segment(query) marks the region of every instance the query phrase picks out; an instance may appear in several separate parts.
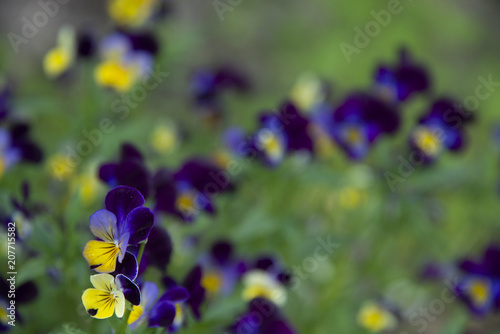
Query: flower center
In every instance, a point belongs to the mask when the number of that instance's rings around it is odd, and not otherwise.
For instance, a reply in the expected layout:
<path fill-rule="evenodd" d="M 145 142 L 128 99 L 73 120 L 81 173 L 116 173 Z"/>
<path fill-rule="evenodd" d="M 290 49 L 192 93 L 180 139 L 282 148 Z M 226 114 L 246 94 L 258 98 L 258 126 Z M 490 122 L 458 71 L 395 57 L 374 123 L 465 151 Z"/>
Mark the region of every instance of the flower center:
<path fill-rule="evenodd" d="M 440 153 L 442 149 L 443 144 L 437 132 L 427 127 L 421 127 L 417 128 L 414 133 L 414 140 L 416 145 L 422 152 L 428 156 L 433 157 Z"/>
<path fill-rule="evenodd" d="M 214 271 L 210 272 L 209 272 L 203 276 L 201 284 L 210 294 L 217 294 L 220 290 L 222 286 L 223 282 L 223 280 L 222 276 L 218 273 Z"/>
<path fill-rule="evenodd" d="M 490 290 L 488 282 L 482 280 L 478 280 L 473 282 L 472 282 L 469 287 L 469 291 L 472 302 L 476 305 L 481 305 L 485 304 L 487 300 L 490 293 Z"/>

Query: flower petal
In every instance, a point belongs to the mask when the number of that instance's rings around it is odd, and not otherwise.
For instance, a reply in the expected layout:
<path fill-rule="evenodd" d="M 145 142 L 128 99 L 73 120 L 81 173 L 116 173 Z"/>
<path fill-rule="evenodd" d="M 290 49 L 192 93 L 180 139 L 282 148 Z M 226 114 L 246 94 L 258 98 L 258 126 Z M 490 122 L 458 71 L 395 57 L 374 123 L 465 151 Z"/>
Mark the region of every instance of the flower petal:
<path fill-rule="evenodd" d="M 122 318 L 124 314 L 125 310 L 125 298 L 124 293 L 123 293 L 119 291 L 116 293 L 115 300 L 115 311 L 116 315 L 118 318 Z"/>
<path fill-rule="evenodd" d="M 189 299 L 189 294 L 188 290 L 182 287 L 174 287 L 165 292 L 159 300 L 158 303 L 162 302 L 167 301 L 174 304 L 184 302 Z"/>
<path fill-rule="evenodd" d="M 115 300 L 111 294 L 107 292 L 95 289 L 86 289 L 82 296 L 82 301 L 85 308 L 87 312 L 93 317 L 99 319 L 103 319 L 111 317 L 115 311 Z"/>
<path fill-rule="evenodd" d="M 167 301 L 163 302 L 159 302 L 154 305 L 150 313 L 148 325 L 151 327 L 169 327 L 173 323 L 176 313 L 176 309 L 174 305 Z"/>
<path fill-rule="evenodd" d="M 89 265 L 91 269 L 101 273 L 110 273 L 115 271 L 116 267 L 116 260 L 119 254 L 119 248 L 115 244 L 102 241 L 93 240 L 88 242 L 85 246 L 83 251 L 83 255 Z"/>
<path fill-rule="evenodd" d="M 131 280 L 135 280 L 138 274 L 138 266 L 136 258 L 132 253 L 128 252 L 125 253 L 122 263 L 118 262 L 117 262 L 115 271 L 114 273 L 115 275 L 122 274 Z"/>
<path fill-rule="evenodd" d="M 112 291 L 113 287 L 115 287 L 115 279 L 112 275 L 108 274 L 98 274 L 90 276 L 90 280 L 95 289 L 97 289 L 103 291 Z"/>
<path fill-rule="evenodd" d="M 130 279 L 125 276 L 121 274 L 120 274 L 116 276 L 116 284 L 121 291 L 123 292 L 125 299 L 129 301 L 131 304 L 136 305 L 140 305 L 141 299 L 141 294 L 139 289 L 136 284 L 131 281 Z"/>
<path fill-rule="evenodd" d="M 102 209 L 97 211 L 91 215 L 89 220 L 90 224 L 90 229 L 93 235 L 102 240 L 113 243 L 117 235 L 117 225 L 116 216 L 112 212 Z"/>
<path fill-rule="evenodd" d="M 143 207 L 139 207 L 134 209 L 127 215 L 125 223 L 123 227 L 123 232 L 129 232 L 130 234 L 129 244 L 135 245 L 142 241 L 146 240 L 148 237 L 154 222 L 154 216 L 150 209 Z"/>
<path fill-rule="evenodd" d="M 121 225 L 125 220 L 126 216 L 134 209 L 143 205 L 144 203 L 144 198 L 138 190 L 130 187 L 124 186 L 119 186 L 109 191 L 105 199 L 105 205 L 106 209 L 114 213 L 117 219 L 117 225 L 119 232 L 121 229 Z"/>

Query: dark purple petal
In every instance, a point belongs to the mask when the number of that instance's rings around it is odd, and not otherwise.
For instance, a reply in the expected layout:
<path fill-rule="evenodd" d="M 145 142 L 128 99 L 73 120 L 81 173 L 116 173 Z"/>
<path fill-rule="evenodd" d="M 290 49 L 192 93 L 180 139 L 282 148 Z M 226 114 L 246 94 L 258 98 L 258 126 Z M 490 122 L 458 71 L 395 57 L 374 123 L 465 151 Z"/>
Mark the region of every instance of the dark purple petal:
<path fill-rule="evenodd" d="M 166 300 L 165 302 L 157 302 L 152 308 L 149 315 L 148 326 L 151 327 L 169 327 L 173 323 L 176 313 L 176 306 Z"/>
<path fill-rule="evenodd" d="M 268 324 L 262 334 L 294 334 L 297 332 L 284 320 L 279 320 L 273 321 Z"/>
<path fill-rule="evenodd" d="M 250 87 L 249 82 L 244 74 L 240 72 L 235 69 L 227 67 L 225 67 L 217 70 L 217 71 L 214 77 L 214 82 L 215 88 L 219 90 L 224 89 L 234 89 L 240 91 L 247 91 Z"/>
<path fill-rule="evenodd" d="M 197 265 L 188 273 L 184 281 L 183 286 L 189 291 L 190 297 L 187 302 L 190 307 L 196 319 L 200 319 L 201 316 L 200 311 L 201 304 L 204 302 L 206 295 L 206 290 L 201 286 L 201 281 L 203 274 L 201 266 Z"/>
<path fill-rule="evenodd" d="M 117 175 L 118 165 L 114 163 L 109 163 L 111 164 L 107 164 L 100 166 L 98 174 L 98 177 L 108 185 L 112 187 L 115 187 L 119 185 Z"/>
<path fill-rule="evenodd" d="M 123 275 L 119 274 L 120 275 L 117 275 L 115 279 L 117 282 L 117 284 L 121 290 L 124 294 L 126 300 L 128 300 L 131 304 L 135 305 L 139 305 L 141 301 L 141 296 L 140 291 L 136 284 L 130 280 L 130 279 Z"/>
<path fill-rule="evenodd" d="M 122 161 L 127 160 L 137 160 L 142 162 L 143 160 L 142 154 L 140 152 L 135 146 L 129 143 L 124 143 L 121 148 L 121 156 L 120 156 Z"/>
<path fill-rule="evenodd" d="M 77 55 L 81 58 L 92 58 L 96 51 L 96 45 L 95 36 L 93 36 L 90 32 L 86 31 L 82 31 L 78 33 L 77 40 Z"/>
<path fill-rule="evenodd" d="M 190 296 L 188 290 L 182 287 L 173 287 L 165 292 L 160 298 L 158 302 L 163 302 L 167 301 L 174 304 L 180 303 L 184 302 L 188 300 Z"/>
<path fill-rule="evenodd" d="M 153 226 L 149 235 L 147 243 L 145 249 L 143 259 L 147 259 L 148 263 L 157 267 L 163 272 L 165 271 L 166 267 L 170 261 L 171 256 L 173 248 L 173 245 L 169 234 L 162 228 L 158 226 Z"/>
<path fill-rule="evenodd" d="M 178 182 L 186 182 L 192 185 L 196 189 L 203 194 L 227 191 L 233 189 L 233 185 L 231 182 L 230 175 L 210 162 L 200 159 L 192 159 L 185 162 L 178 172 L 173 175 L 173 179 Z"/>
<path fill-rule="evenodd" d="M 146 240 L 148 237 L 154 222 L 154 216 L 149 208 L 141 207 L 137 207 L 131 211 L 127 216 L 124 224 L 121 228 L 122 233 L 130 232 L 129 244 L 136 245 L 142 241 Z"/>
<path fill-rule="evenodd" d="M 130 159 L 132 160 L 126 160 L 119 163 L 116 171 L 117 181 L 119 185 L 125 185 L 136 189 L 140 191 L 142 195 L 146 198 L 149 196 L 150 182 L 150 177 L 149 173 L 147 169 L 141 161 Z"/>
<path fill-rule="evenodd" d="M 34 282 L 30 281 L 29 281 L 25 283 L 24 283 L 16 289 L 16 303 L 21 303 L 19 304 L 27 303 L 32 301 L 37 297 L 38 293 L 38 289 Z M 3 295 L 4 297 L 7 295 Z"/>
<path fill-rule="evenodd" d="M 139 32 L 121 31 L 119 32 L 127 36 L 129 40 L 134 51 L 144 51 L 154 56 L 159 50 L 159 45 L 157 40 L 153 33 L 149 32 Z"/>
<path fill-rule="evenodd" d="M 138 274 L 138 266 L 136 258 L 132 253 L 128 252 L 126 252 L 122 262 L 117 261 L 116 264 L 116 268 L 114 274 L 115 275 L 121 274 L 125 276 L 131 280 L 135 280 Z"/>
<path fill-rule="evenodd" d="M 172 174 L 168 171 L 164 169 L 160 169 L 153 178 L 153 185 L 155 192 L 155 197 L 156 201 L 155 210 L 161 211 L 167 213 L 177 215 L 178 211 L 175 205 L 177 197 L 177 188 L 173 179 Z"/>
<path fill-rule="evenodd" d="M 255 269 L 259 269 L 261 270 L 268 271 L 274 269 L 275 264 L 275 260 L 273 258 L 269 257 L 262 257 L 258 259 L 255 264 Z"/>
<path fill-rule="evenodd" d="M 233 246 L 227 241 L 218 241 L 213 245 L 211 250 L 211 254 L 213 258 L 219 265 L 224 265 L 230 260 L 232 253 Z"/>
<path fill-rule="evenodd" d="M 144 198 L 138 190 L 127 186 L 118 186 L 107 193 L 105 200 L 105 206 L 107 210 L 115 214 L 117 218 L 117 222 L 118 230 L 121 231 L 121 225 L 125 224 L 127 215 L 134 209 L 141 206 L 145 204 Z"/>

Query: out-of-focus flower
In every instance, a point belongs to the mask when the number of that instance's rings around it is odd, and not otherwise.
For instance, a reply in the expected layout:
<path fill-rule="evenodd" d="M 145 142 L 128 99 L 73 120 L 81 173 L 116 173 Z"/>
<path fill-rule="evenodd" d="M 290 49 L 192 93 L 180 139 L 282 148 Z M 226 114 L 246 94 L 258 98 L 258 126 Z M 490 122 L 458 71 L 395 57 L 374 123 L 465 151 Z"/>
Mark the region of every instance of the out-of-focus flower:
<path fill-rule="evenodd" d="M 241 333 L 264 334 L 295 334 L 296 331 L 283 316 L 276 305 L 267 299 L 257 298 L 251 301 L 250 301 L 248 309 L 245 313 L 238 317 L 238 321 L 228 329 L 230 333 L 236 334 Z M 256 318 L 262 321 L 255 321 Z"/>
<path fill-rule="evenodd" d="M 77 33 L 76 42 L 77 54 L 79 58 L 91 58 L 96 54 L 97 48 L 95 37 L 90 31 L 86 30 L 82 30 Z"/>
<path fill-rule="evenodd" d="M 106 163 L 100 166 L 99 171 L 99 178 L 111 187 L 115 187 L 119 185 L 124 185 L 138 189 L 145 198 L 149 197 L 150 190 L 151 176 L 143 160 L 142 154 L 131 144 L 125 142 L 121 147 L 120 161 L 113 163 Z"/>
<path fill-rule="evenodd" d="M 13 212 L 7 217 L 3 219 L 7 225 L 5 226 L 8 227 L 8 222 L 15 222 L 16 226 L 16 238 L 23 240 L 27 238 L 31 235 L 32 227 L 32 221 L 35 215 L 46 209 L 43 206 L 37 203 L 33 203 L 30 199 L 31 192 L 29 184 L 27 182 L 23 182 L 21 186 L 21 192 L 22 196 L 21 199 L 17 199 L 11 196 L 11 202 L 14 208 Z"/>
<path fill-rule="evenodd" d="M 379 332 L 387 330 L 392 330 L 397 326 L 398 320 L 392 311 L 388 309 L 380 303 L 373 301 L 368 301 L 363 305 L 358 314 L 357 319 L 359 325 L 364 328 L 372 332 Z"/>
<path fill-rule="evenodd" d="M 248 267 L 242 278 L 244 288 L 242 294 L 243 299 L 249 301 L 256 298 L 264 298 L 270 300 L 275 304 L 281 306 L 285 304 L 287 299 L 286 285 L 290 282 L 290 277 L 273 258 L 265 256 L 258 259 L 253 265 Z"/>
<path fill-rule="evenodd" d="M 429 113 L 421 118 L 418 124 L 413 131 L 410 138 L 410 144 L 413 149 L 420 153 L 425 162 L 431 162 L 441 155 L 445 150 L 449 150 L 453 152 L 461 150 L 465 144 L 465 135 L 463 129 L 464 124 L 472 120 L 469 114 L 457 108 L 455 102 L 449 99 L 439 99 L 433 104 Z"/>
<path fill-rule="evenodd" d="M 4 120 L 8 115 L 10 111 L 11 106 L 11 102 L 12 90 L 11 86 L 8 82 L 6 83 L 0 82 L 0 121 Z"/>
<path fill-rule="evenodd" d="M 485 252 L 481 260 L 477 262 L 469 259 L 462 260 L 459 264 L 459 268 L 463 274 L 458 283 L 456 288 L 458 293 L 461 298 L 469 307 L 471 311 L 478 315 L 486 315 L 492 311 L 500 309 L 500 248 L 496 245 L 491 245 Z"/>
<path fill-rule="evenodd" d="M 148 52 L 142 50 L 138 51 L 134 50 L 131 41 L 126 35 L 119 33 L 115 33 L 108 36 L 101 41 L 100 52 L 102 60 L 95 70 L 94 74 L 97 84 L 104 87 L 113 89 L 118 92 L 123 93 L 127 92 L 142 78 L 147 74 L 147 71 L 151 69 L 153 64 L 153 55 Z"/>
<path fill-rule="evenodd" d="M 397 110 L 392 106 L 375 97 L 365 93 L 355 93 L 348 96 L 339 107 L 332 112 L 329 108 L 322 109 L 315 117 L 315 121 L 322 129 L 326 133 L 337 142 L 337 143 L 348 155 L 351 159 L 363 159 L 368 153 L 370 147 L 381 134 L 392 134 L 398 129 L 400 121 Z"/>
<path fill-rule="evenodd" d="M 326 83 L 316 76 L 310 73 L 303 73 L 297 80 L 290 93 L 290 101 L 300 109 L 306 112 L 310 112 L 318 105 L 326 101 L 329 95 L 330 87 Z"/>
<path fill-rule="evenodd" d="M 423 92 L 429 89 L 430 85 L 430 80 L 427 71 L 424 67 L 414 63 L 408 51 L 403 49 L 400 53 L 399 63 L 393 66 L 383 65 L 378 68 L 375 74 L 375 87 L 376 91 L 381 98 L 389 102 L 401 102 L 411 97 L 413 94 Z"/>
<path fill-rule="evenodd" d="M 180 139 L 178 130 L 174 124 L 170 123 L 167 125 L 159 125 L 155 127 L 150 137 L 151 146 L 159 153 L 164 154 L 170 154 L 174 152 L 178 148 Z"/>
<path fill-rule="evenodd" d="M 144 198 L 137 189 L 124 186 L 120 186 L 115 188 L 108 193 L 105 200 L 106 209 L 102 209 L 95 212 L 90 218 L 90 231 L 99 239 L 90 241 L 84 247 L 83 254 L 91 269 L 95 270 L 100 273 L 110 273 L 118 271 L 133 279 L 137 276 L 137 265 L 135 257 L 130 253 L 127 252 L 128 245 L 136 245 L 147 239 L 154 221 L 154 214 L 147 208 L 143 207 L 144 203 Z"/>
<path fill-rule="evenodd" d="M 62 27 L 58 34 L 57 46 L 53 48 L 45 55 L 43 62 L 43 67 L 46 74 L 49 78 L 56 78 L 67 72 L 74 63 L 76 54 L 75 52 L 76 48 L 76 35 L 74 29 L 70 27 Z"/>
<path fill-rule="evenodd" d="M 73 163 L 67 155 L 66 157 L 63 153 L 59 152 L 48 157 L 46 164 L 46 169 L 47 167 L 52 178 L 61 181 L 68 180 L 72 178 L 75 174 L 76 170 Z"/>
<path fill-rule="evenodd" d="M 72 191 L 77 194 L 80 200 L 85 207 L 93 203 L 100 191 L 103 187 L 96 175 L 95 171 L 92 170 L 78 175 L 72 180 Z"/>
<path fill-rule="evenodd" d="M 108 0 L 108 12 L 110 16 L 118 25 L 126 27 L 137 27 L 145 24 L 155 13 L 159 8 L 161 0 Z"/>
<path fill-rule="evenodd" d="M 177 216 L 187 222 L 191 222 L 203 211 L 212 214 L 215 210 L 212 203 L 212 198 L 220 193 L 231 190 L 233 186 L 229 177 L 226 173 L 210 162 L 199 159 L 192 159 L 185 162 L 183 166 L 177 171 L 173 173 L 163 169 L 157 172 L 153 179 L 153 183 L 155 188 L 156 210 Z"/>
<path fill-rule="evenodd" d="M 133 331 L 138 327 L 145 321 L 149 318 L 150 311 L 154 304 L 158 295 L 159 290 L 156 284 L 151 282 L 145 282 L 140 289 L 141 293 L 141 301 L 139 305 L 134 305 L 132 310 L 128 319 L 128 323 Z"/>
<path fill-rule="evenodd" d="M 189 91 L 195 105 L 201 113 L 202 118 L 208 122 L 216 121 L 221 117 L 222 109 L 221 97 L 224 92 L 232 90 L 240 93 L 248 91 L 250 87 L 248 80 L 243 73 L 232 68 L 227 67 L 223 67 L 214 70 L 208 69 L 201 69 L 194 72 L 191 77 Z"/>
<path fill-rule="evenodd" d="M 143 273 L 148 267 L 153 266 L 158 268 L 161 272 L 165 272 L 166 268 L 170 261 L 173 249 L 172 239 L 166 230 L 156 224 L 152 228 L 149 235 L 147 244 L 146 244 L 139 268 L 139 274 Z"/>
<path fill-rule="evenodd" d="M 149 327 L 164 327 L 169 328 L 170 332 L 175 332 L 181 328 L 185 323 L 186 319 L 186 308 L 189 307 L 197 321 L 201 318 L 200 308 L 205 299 L 205 289 L 201 286 L 202 270 L 200 266 L 195 266 L 187 275 L 181 287 L 172 279 L 166 276 L 163 280 L 167 288 L 167 290 L 156 303 L 151 310 L 149 318 Z"/>
<path fill-rule="evenodd" d="M 21 155 L 18 149 L 12 146 L 12 142 L 11 135 L 6 129 L 0 129 L 0 180 L 5 173 L 7 171 L 20 161 Z"/>
<path fill-rule="evenodd" d="M 97 319 L 105 319 L 111 317 L 114 313 L 119 318 L 123 317 L 126 306 L 126 299 L 133 305 L 140 305 L 141 299 L 141 295 L 138 287 L 128 278 L 120 274 L 115 277 L 109 274 L 99 274 L 90 276 L 90 280 L 94 288 L 85 290 L 82 296 L 82 302 L 88 314 Z"/>
<path fill-rule="evenodd" d="M 219 241 L 214 243 L 209 254 L 202 260 L 203 274 L 201 284 L 206 290 L 209 295 L 213 296 L 219 294 L 229 295 L 232 292 L 237 282 L 241 277 L 245 269 L 244 263 L 234 258 L 233 249 L 233 245 L 226 241 Z"/>

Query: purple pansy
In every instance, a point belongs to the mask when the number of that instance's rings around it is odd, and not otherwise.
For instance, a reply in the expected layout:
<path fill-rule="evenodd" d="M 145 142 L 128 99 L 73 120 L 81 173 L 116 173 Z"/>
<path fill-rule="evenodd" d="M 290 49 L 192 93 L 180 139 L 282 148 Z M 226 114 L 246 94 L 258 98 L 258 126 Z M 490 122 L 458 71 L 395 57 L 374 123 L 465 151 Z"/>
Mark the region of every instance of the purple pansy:
<path fill-rule="evenodd" d="M 139 190 L 144 197 L 147 198 L 150 192 L 150 174 L 143 160 L 142 154 L 130 143 L 124 143 L 121 148 L 121 152 L 119 161 L 115 163 L 104 163 L 99 169 L 99 178 L 111 187 L 115 187 L 121 185 L 132 187 Z"/>
<path fill-rule="evenodd" d="M 400 53 L 399 63 L 393 66 L 383 65 L 378 68 L 375 74 L 375 87 L 380 96 L 384 99 L 390 101 L 401 102 L 406 100 L 416 93 L 423 92 L 429 89 L 430 85 L 430 80 L 427 71 L 424 67 L 419 65 L 414 62 L 409 54 L 406 50 L 402 50 Z"/>

